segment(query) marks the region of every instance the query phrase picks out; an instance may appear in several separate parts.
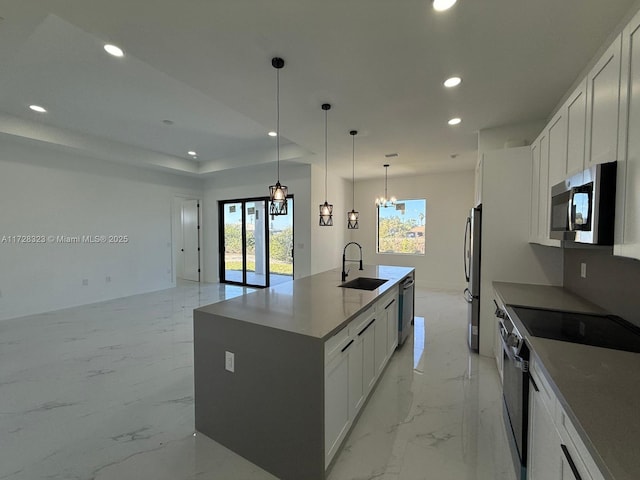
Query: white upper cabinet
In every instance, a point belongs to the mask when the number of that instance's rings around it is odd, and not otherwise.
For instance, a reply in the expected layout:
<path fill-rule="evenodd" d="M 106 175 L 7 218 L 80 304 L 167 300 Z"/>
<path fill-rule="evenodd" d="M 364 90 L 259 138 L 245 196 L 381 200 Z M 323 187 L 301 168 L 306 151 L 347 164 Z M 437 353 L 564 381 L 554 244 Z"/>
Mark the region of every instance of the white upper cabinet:
<path fill-rule="evenodd" d="M 587 81 L 585 79 L 569 98 L 566 103 L 567 131 L 567 161 L 566 176 L 570 176 L 584 170 L 585 158 L 586 125 L 587 93 Z"/>
<path fill-rule="evenodd" d="M 564 180 L 566 176 L 567 168 L 567 122 L 566 109 L 562 107 L 549 124 L 548 129 L 549 153 L 549 185 L 552 186 Z"/>
<path fill-rule="evenodd" d="M 616 209 L 616 233 L 614 249 L 614 254 L 640 259 L 640 100 L 640 13 L 638 13 L 623 31 L 622 38 L 621 72 L 620 130 L 619 141 L 620 151 L 617 176 L 618 175 Z"/>
<path fill-rule="evenodd" d="M 540 243 L 539 232 L 539 221 L 540 175 L 540 142 L 538 138 L 532 145 L 531 149 L 532 153 L 532 177 L 531 200 L 530 223 L 530 228 L 529 243 Z"/>
<path fill-rule="evenodd" d="M 561 246 L 560 240 L 550 239 L 549 233 L 550 219 L 550 197 L 551 193 L 550 170 L 550 140 L 549 131 L 548 127 L 539 138 L 540 160 L 540 179 L 539 196 L 538 227 L 538 235 L 539 243 L 543 245 L 557 247 Z"/>
<path fill-rule="evenodd" d="M 540 138 L 539 149 L 540 147 L 540 186 L 539 190 L 538 237 L 543 244 L 545 238 L 549 235 L 544 233 L 547 229 L 548 213 L 548 208 L 549 202 L 548 198 L 549 172 L 549 162 L 548 137 L 545 131 Z"/>
<path fill-rule="evenodd" d="M 479 206 L 482 202 L 482 159 L 479 159 L 476 165 L 475 174 L 475 191 L 474 206 Z"/>
<path fill-rule="evenodd" d="M 587 76 L 587 114 L 588 124 L 586 142 L 586 168 L 602 163 L 618 160 L 618 125 L 619 115 L 621 51 L 621 36 L 620 34 L 607 50 Z"/>

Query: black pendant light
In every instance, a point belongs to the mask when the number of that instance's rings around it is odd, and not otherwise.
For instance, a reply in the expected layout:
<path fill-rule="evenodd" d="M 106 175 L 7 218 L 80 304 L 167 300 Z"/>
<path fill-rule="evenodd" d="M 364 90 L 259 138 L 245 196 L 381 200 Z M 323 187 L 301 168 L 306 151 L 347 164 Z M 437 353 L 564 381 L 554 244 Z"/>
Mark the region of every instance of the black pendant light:
<path fill-rule="evenodd" d="M 277 103 L 276 143 L 277 145 L 277 181 L 275 185 L 269 186 L 270 198 L 269 212 L 273 219 L 274 216 L 287 215 L 287 198 L 288 190 L 287 186 L 281 185 L 279 179 L 280 144 L 280 114 L 279 95 L 280 91 L 279 84 L 279 71 L 283 68 L 285 63 L 283 59 L 275 56 L 272 60 L 272 66 L 276 69 L 277 79 L 277 93 L 276 97 Z"/>
<path fill-rule="evenodd" d="M 321 108 L 325 111 L 325 199 L 324 203 L 319 206 L 319 226 L 333 226 L 333 219 L 332 217 L 333 205 L 328 203 L 327 198 L 327 189 L 328 155 L 327 149 L 328 127 L 327 113 L 331 106 L 332 105 L 324 103 Z"/>
<path fill-rule="evenodd" d="M 388 196 L 387 187 L 388 179 L 387 175 L 389 164 L 384 164 L 385 173 L 384 196 L 376 199 L 376 204 L 378 207 L 382 207 L 386 208 L 392 206 L 394 206 L 396 202 L 396 199 L 393 195 L 390 199 Z"/>
<path fill-rule="evenodd" d="M 359 133 L 355 130 L 351 130 L 350 134 L 352 137 L 352 193 L 353 197 L 352 202 L 352 210 L 347 213 L 348 223 L 347 225 L 348 229 L 359 229 L 358 220 L 359 216 L 359 212 L 355 211 L 355 136 Z"/>

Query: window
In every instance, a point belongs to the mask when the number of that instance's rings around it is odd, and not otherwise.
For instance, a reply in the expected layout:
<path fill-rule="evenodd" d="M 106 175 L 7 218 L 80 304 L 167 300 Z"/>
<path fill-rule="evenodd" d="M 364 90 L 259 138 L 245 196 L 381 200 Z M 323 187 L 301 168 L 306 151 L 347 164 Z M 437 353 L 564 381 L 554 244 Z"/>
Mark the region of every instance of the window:
<path fill-rule="evenodd" d="M 395 205 L 377 207 L 378 211 L 378 236 L 377 253 L 424 255 L 425 250 L 426 199 L 411 199 L 409 200 L 397 200 Z"/>

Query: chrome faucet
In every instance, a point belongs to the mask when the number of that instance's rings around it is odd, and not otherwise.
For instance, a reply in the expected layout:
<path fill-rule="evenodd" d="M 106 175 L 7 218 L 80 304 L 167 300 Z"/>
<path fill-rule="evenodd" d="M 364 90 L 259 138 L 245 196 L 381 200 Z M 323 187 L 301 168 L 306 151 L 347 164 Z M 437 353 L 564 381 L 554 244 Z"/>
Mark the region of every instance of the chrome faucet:
<path fill-rule="evenodd" d="M 348 276 L 349 270 L 345 271 L 345 262 L 358 262 L 358 260 L 346 260 L 346 251 L 348 246 L 353 244 L 359 247 L 360 253 L 359 266 L 359 270 L 363 270 L 362 248 L 361 245 L 356 242 L 350 242 L 345 245 L 343 250 L 342 261 L 342 282 L 344 282 Z"/>

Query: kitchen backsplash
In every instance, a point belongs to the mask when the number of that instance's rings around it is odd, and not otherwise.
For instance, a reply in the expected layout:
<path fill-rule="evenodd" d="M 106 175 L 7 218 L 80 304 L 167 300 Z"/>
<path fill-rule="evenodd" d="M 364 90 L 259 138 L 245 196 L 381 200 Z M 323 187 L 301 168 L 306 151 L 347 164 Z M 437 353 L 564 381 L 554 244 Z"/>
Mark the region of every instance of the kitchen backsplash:
<path fill-rule="evenodd" d="M 596 304 L 612 313 L 640 326 L 640 301 L 638 287 L 640 283 L 640 261 L 626 258 L 613 256 L 611 249 L 590 249 L 564 248 L 564 287 Z M 581 263 L 586 263 L 586 278 L 581 277 Z"/>

